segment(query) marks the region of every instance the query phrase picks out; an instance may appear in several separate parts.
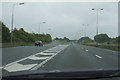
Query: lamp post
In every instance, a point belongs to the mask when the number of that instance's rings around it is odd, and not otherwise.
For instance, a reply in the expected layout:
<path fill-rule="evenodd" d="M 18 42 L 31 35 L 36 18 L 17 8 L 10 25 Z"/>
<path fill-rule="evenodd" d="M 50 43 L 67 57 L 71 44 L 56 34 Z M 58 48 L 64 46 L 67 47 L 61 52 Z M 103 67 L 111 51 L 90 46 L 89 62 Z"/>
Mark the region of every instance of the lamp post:
<path fill-rule="evenodd" d="M 87 28 L 88 24 L 82 24 L 82 25 L 84 28 L 84 37 L 86 37 L 86 26 Z"/>
<path fill-rule="evenodd" d="M 38 29 L 39 27 L 38 32 L 38 41 L 40 38 L 40 28 L 41 22 L 39 26 Z M 42 24 L 45 24 L 47 22 L 42 22 Z"/>
<path fill-rule="evenodd" d="M 16 4 L 13 4 L 12 9 L 12 15 L 11 28 L 11 41 L 10 39 L 12 45 L 13 42 L 13 31 L 12 33 L 13 29 L 14 19 L 14 9 Z M 23 5 L 25 3 L 22 2 L 20 3 L 17 4 L 19 5 Z"/>
<path fill-rule="evenodd" d="M 79 34 L 80 38 L 83 36 L 83 30 L 79 30 Z"/>
<path fill-rule="evenodd" d="M 93 11 L 96 11 L 97 15 L 97 26 L 96 31 L 96 35 L 98 35 L 98 20 L 99 16 L 98 18 L 99 12 L 100 11 L 104 10 L 102 9 L 104 8 L 97 9 L 99 8 L 92 8 Z"/>

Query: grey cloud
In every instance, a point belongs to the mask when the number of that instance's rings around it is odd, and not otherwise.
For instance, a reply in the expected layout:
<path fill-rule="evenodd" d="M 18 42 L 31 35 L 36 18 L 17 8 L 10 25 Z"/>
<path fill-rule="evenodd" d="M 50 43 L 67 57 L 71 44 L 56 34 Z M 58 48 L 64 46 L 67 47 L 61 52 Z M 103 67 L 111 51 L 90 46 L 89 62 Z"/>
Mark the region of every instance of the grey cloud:
<path fill-rule="evenodd" d="M 23 27 L 26 31 L 30 32 L 34 32 L 36 33 L 38 32 L 38 28 L 40 25 L 40 29 L 41 33 L 48 33 L 52 34 L 52 37 L 63 37 L 65 36 L 71 39 L 78 39 L 79 37 L 84 35 L 83 32 L 80 31 L 85 29 L 84 28 L 82 25 L 83 24 L 88 24 L 90 25 L 86 27 L 86 35 L 91 37 L 93 40 L 93 37 L 96 33 L 96 13 L 95 11 L 91 11 L 91 8 L 104 8 L 104 11 L 101 11 L 99 14 L 99 33 L 106 33 L 111 37 L 116 37 L 118 34 L 118 8 L 117 3 L 112 2 L 110 3 L 89 3 L 77 3 L 73 2 L 69 3 L 54 3 L 50 2 L 44 3 L 32 3 L 28 2 L 21 6 L 17 6 L 15 7 L 14 26 L 18 28 Z M 10 29 L 11 23 L 11 8 L 13 3 L 3 3 L 3 21 Z M 45 23 L 47 24 L 41 24 L 39 23 L 43 21 L 47 22 Z M 50 28 L 51 30 L 48 29 Z"/>

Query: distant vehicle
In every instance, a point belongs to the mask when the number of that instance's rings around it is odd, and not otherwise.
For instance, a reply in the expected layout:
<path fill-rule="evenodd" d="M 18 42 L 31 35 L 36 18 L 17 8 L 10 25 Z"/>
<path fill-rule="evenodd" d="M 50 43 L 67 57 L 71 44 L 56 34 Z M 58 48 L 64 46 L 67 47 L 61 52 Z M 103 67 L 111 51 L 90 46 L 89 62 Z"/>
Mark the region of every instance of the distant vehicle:
<path fill-rule="evenodd" d="M 36 41 L 35 44 L 35 46 L 43 46 L 43 45 L 42 41 Z"/>

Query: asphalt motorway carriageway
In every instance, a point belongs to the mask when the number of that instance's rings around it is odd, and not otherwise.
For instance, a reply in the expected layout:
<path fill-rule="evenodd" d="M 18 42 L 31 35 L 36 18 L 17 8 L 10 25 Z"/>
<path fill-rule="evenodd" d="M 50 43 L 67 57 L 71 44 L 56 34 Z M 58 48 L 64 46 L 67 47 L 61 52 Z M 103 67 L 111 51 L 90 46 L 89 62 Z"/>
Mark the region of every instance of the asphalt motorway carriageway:
<path fill-rule="evenodd" d="M 23 46 L 19 47 L 5 48 L 2 49 L 2 65 L 5 65 L 14 61 L 17 61 L 18 60 L 26 57 L 37 53 L 50 48 L 58 45 L 58 43 L 56 42 L 52 42 L 52 43 L 44 45 L 45 46 L 37 46 L 39 47 L 35 46 Z"/>
<path fill-rule="evenodd" d="M 8 72 L 26 71 L 44 70 L 50 71 L 52 72 L 56 71 L 73 70 L 85 70 L 89 69 L 98 70 L 110 69 L 114 69 L 118 68 L 118 52 L 110 50 L 104 49 L 93 47 L 82 45 L 81 45 L 74 43 L 69 43 L 71 44 L 61 45 L 55 44 L 55 45 L 45 49 L 41 51 L 38 50 L 41 49 L 36 47 L 37 52 L 33 52 L 30 57 L 30 53 L 29 56 L 18 61 L 16 61 L 11 64 L 10 63 L 6 64 L 8 66 L 3 66 L 3 69 Z M 28 51 L 23 49 L 26 49 L 27 48 L 22 49 L 26 52 L 25 53 L 19 55 L 26 55 Z M 4 61 L 3 62 L 4 64 Z"/>
<path fill-rule="evenodd" d="M 71 70 L 71 71 L 78 70 L 76 71 L 81 70 L 96 70 L 117 69 L 118 67 L 118 52 L 105 49 L 104 49 L 93 47 L 82 45 L 77 44 L 73 43 L 71 44 L 65 49 L 55 57 L 47 63 L 44 65 L 45 66 L 38 69 L 41 70 L 56 71 L 54 70 L 58 71 L 62 71 L 63 69 L 63 71 L 67 69 L 68 71 Z"/>

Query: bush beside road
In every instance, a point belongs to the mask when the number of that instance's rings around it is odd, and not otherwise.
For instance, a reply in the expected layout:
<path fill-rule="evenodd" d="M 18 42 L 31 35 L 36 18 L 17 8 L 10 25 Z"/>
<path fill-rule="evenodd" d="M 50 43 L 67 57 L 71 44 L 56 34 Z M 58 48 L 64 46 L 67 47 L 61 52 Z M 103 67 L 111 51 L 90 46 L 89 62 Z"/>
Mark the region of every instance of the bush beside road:
<path fill-rule="evenodd" d="M 101 48 L 108 49 L 116 51 L 120 51 L 120 45 L 116 44 L 107 45 L 103 44 L 105 45 L 101 44 L 97 45 L 95 43 L 91 44 L 93 43 L 84 43 L 86 44 L 82 44 L 84 45 L 96 47 Z"/>
<path fill-rule="evenodd" d="M 53 42 L 52 41 L 52 39 L 50 34 L 46 34 L 42 33 L 44 34 L 31 33 L 27 32 L 22 28 L 18 29 L 16 28 L 15 27 L 11 33 L 9 29 L 9 28 L 0 21 L 0 24 L 3 24 L 1 25 L 0 26 L 1 28 L 2 26 L 2 44 L 1 45 L 3 46 L 0 46 L 1 47 L 9 47 L 24 46 L 33 46 L 35 41 L 41 41 L 45 44 Z M 12 44 L 11 41 L 11 34 L 12 36 Z"/>
<path fill-rule="evenodd" d="M 3 43 L 2 46 L 2 48 L 14 47 L 23 46 L 34 46 L 34 43 L 12 43 L 14 44 L 8 43 Z"/>
<path fill-rule="evenodd" d="M 67 44 L 69 42 L 65 41 L 58 40 L 57 39 L 58 43 L 63 44 Z"/>
<path fill-rule="evenodd" d="M 12 43 L 14 44 L 8 43 L 1 43 L 0 46 L 0 48 L 5 48 L 12 47 L 25 46 L 34 46 L 35 43 Z M 47 44 L 52 43 L 50 42 L 48 43 L 43 43 L 44 45 Z"/>
<path fill-rule="evenodd" d="M 116 37 L 117 38 L 112 38 L 110 37 L 106 34 L 98 34 L 100 35 L 95 35 L 94 38 L 94 40 L 93 40 L 88 37 L 83 37 L 78 40 L 78 43 L 85 45 L 97 47 L 102 48 L 113 50 L 118 51 L 120 51 L 120 36 Z"/>

